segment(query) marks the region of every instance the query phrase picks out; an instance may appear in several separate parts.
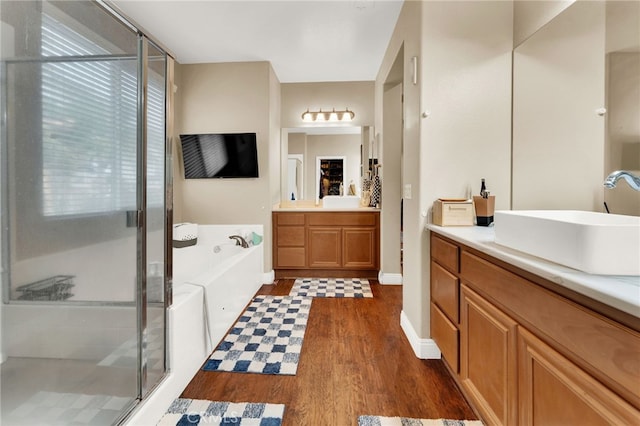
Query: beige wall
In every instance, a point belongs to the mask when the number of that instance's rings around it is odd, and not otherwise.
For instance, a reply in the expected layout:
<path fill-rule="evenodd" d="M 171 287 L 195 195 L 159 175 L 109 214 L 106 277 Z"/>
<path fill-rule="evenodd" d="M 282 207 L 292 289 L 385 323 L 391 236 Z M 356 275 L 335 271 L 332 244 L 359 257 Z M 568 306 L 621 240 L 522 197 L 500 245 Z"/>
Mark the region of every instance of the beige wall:
<path fill-rule="evenodd" d="M 343 110 L 347 108 L 355 113 L 354 121 L 349 124 L 355 126 L 369 126 L 374 122 L 374 82 L 370 81 L 360 82 L 331 82 L 297 83 L 281 83 L 282 103 L 282 127 L 287 128 L 303 127 L 308 124 L 302 121 L 302 113 L 308 109 L 313 110 Z"/>
<path fill-rule="evenodd" d="M 175 200 L 182 200 L 181 211 L 176 216 L 179 220 L 207 224 L 263 224 L 265 233 L 264 258 L 265 271 L 272 270 L 271 241 L 271 208 L 274 199 L 279 199 L 279 180 L 280 170 L 277 166 L 280 156 L 279 125 L 279 83 L 268 62 L 179 65 L 179 78 L 176 111 L 176 133 L 257 132 L 259 171 L 260 177 L 255 179 L 212 179 L 184 180 L 180 150 L 176 149 L 176 159 L 178 170 L 174 177 Z"/>
<path fill-rule="evenodd" d="M 287 157 L 287 152 L 282 152 L 281 133 L 281 96 L 280 83 L 271 65 L 269 65 L 269 166 L 270 193 L 271 195 L 270 204 L 272 206 L 281 200 L 281 188 L 280 183 L 281 175 L 282 159 Z"/>
<path fill-rule="evenodd" d="M 479 193 L 481 178 L 485 178 L 489 189 L 496 198 L 496 209 L 506 209 L 510 207 L 511 169 L 510 155 L 511 133 L 511 66 L 513 6 L 511 2 L 493 1 L 448 2 L 443 5 L 430 2 L 425 3 L 423 11 L 422 55 L 423 63 L 422 108 L 431 113 L 423 122 L 421 141 L 425 148 L 421 153 L 421 181 L 428 183 L 422 187 L 422 209 L 427 211 L 438 197 L 465 197 Z M 429 328 L 428 306 L 423 306 L 422 334 L 427 336 Z M 423 262 L 423 283 L 429 284 L 429 264 Z M 428 243 L 424 240 L 425 252 L 429 253 Z"/>
<path fill-rule="evenodd" d="M 402 182 L 412 186 L 412 198 L 404 202 L 404 233 L 403 312 L 420 339 L 429 337 L 429 241 L 424 226 L 434 200 L 440 197 L 466 197 L 478 191 L 481 178 L 486 178 L 490 189 L 497 198 L 497 208 L 508 208 L 510 201 L 510 133 L 512 22 L 513 11 L 511 2 L 469 2 L 405 2 L 397 25 L 376 81 L 376 130 L 384 133 L 381 107 L 385 80 L 401 47 L 404 52 L 404 144 Z M 418 85 L 412 85 L 412 56 L 418 56 Z M 383 163 L 384 173 L 393 165 Z M 429 112 L 428 118 L 421 118 L 421 112 Z"/>
<path fill-rule="evenodd" d="M 411 58 L 415 56 L 421 59 L 420 45 L 421 35 L 421 11 L 424 6 L 422 2 L 409 1 L 404 3 L 397 23 L 376 79 L 375 96 L 376 107 L 375 140 L 380 145 L 385 144 L 385 136 L 383 106 L 385 83 L 391 81 L 398 83 L 404 81 L 403 90 L 404 101 L 403 154 L 403 182 L 412 185 L 413 197 L 404 201 L 404 234 L 403 303 L 403 312 L 420 337 L 429 337 L 428 328 L 424 334 L 421 329 L 422 308 L 426 309 L 428 316 L 428 283 L 426 289 L 422 281 L 422 265 L 423 260 L 422 225 L 420 218 L 420 190 L 422 183 L 420 177 L 420 154 L 421 150 L 420 137 L 420 77 L 417 85 L 412 85 Z M 382 230 L 382 239 L 392 239 L 399 229 L 398 219 L 390 217 L 391 221 L 383 220 L 381 224 Z M 384 175 L 400 174 L 400 165 L 382 161 L 383 186 L 382 193 L 382 208 L 385 209 L 384 199 L 387 189 L 384 185 Z M 394 67 L 397 56 L 403 65 L 400 75 L 396 73 L 398 67 Z M 387 248 L 382 245 L 382 258 L 388 257 Z M 383 152 L 378 145 L 378 153 Z M 390 216 L 383 213 L 385 219 Z"/>
<path fill-rule="evenodd" d="M 534 0 L 515 0 L 514 3 L 513 23 L 514 21 L 513 42 L 514 46 L 517 46 L 533 34 L 566 8 L 577 0 L 550 0 L 546 1 Z"/>
<path fill-rule="evenodd" d="M 288 154 L 297 154 L 306 155 L 306 147 L 307 133 L 289 133 L 288 140 Z"/>

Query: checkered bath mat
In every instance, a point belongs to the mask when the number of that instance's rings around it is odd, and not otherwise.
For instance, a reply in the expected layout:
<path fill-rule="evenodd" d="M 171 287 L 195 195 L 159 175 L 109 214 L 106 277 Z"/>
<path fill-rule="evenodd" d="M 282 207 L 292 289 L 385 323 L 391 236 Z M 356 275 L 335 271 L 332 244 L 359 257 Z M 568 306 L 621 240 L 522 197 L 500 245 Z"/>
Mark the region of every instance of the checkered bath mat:
<path fill-rule="evenodd" d="M 348 298 L 372 298 L 373 296 L 368 280 L 355 278 L 297 278 L 289 295 L 294 296 L 323 297 Z"/>
<path fill-rule="evenodd" d="M 365 416 L 360 416 L 358 419 L 358 426 L 483 426 L 481 421 L 460 420 L 438 419 L 421 419 L 398 417 Z"/>
<path fill-rule="evenodd" d="M 204 425 L 208 426 L 225 425 L 254 426 L 281 426 L 285 406 L 281 404 L 217 402 L 213 401 L 178 398 L 174 401 L 158 424 L 158 426 L 187 426 Z"/>
<path fill-rule="evenodd" d="M 305 297 L 279 296 L 256 296 L 202 368 L 206 371 L 218 371 L 247 372 L 269 374 L 295 375 L 297 368 L 312 299 Z"/>

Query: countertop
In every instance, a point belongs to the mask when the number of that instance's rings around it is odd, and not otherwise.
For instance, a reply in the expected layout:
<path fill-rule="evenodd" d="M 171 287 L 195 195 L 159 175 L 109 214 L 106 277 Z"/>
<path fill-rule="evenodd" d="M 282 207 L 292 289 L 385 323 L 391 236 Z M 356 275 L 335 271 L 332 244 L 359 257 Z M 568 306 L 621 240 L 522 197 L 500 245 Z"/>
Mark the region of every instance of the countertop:
<path fill-rule="evenodd" d="M 340 208 L 324 208 L 321 201 L 317 206 L 314 201 L 299 200 L 301 201 L 294 201 L 276 204 L 272 207 L 272 211 L 277 212 L 289 212 L 293 211 L 302 212 L 379 212 L 380 208 L 370 207 Z"/>
<path fill-rule="evenodd" d="M 425 228 L 439 234 L 532 273 L 550 281 L 636 317 L 640 317 L 640 276 L 622 276 L 594 275 L 586 273 L 545 260 L 495 243 L 494 227 L 443 227 L 429 223 Z"/>

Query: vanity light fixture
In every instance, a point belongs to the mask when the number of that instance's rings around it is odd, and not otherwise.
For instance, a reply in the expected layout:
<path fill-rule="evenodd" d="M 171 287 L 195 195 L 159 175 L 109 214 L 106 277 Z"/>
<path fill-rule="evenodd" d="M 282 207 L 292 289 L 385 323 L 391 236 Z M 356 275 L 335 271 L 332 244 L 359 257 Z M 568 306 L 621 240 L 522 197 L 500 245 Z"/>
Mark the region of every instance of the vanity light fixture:
<path fill-rule="evenodd" d="M 302 118 L 304 122 L 349 122 L 353 120 L 355 116 L 355 113 L 347 108 L 343 110 L 336 111 L 334 107 L 332 111 L 322 111 L 322 108 L 318 111 L 311 111 L 308 109 L 302 114 Z"/>

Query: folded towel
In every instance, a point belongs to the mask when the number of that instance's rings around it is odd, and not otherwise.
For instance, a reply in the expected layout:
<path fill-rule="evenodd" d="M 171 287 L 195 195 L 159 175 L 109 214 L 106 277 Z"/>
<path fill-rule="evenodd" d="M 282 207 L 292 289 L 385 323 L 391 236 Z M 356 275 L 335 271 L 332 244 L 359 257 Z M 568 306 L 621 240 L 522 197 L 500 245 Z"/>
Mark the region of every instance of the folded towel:
<path fill-rule="evenodd" d="M 258 245 L 262 242 L 263 238 L 262 236 L 254 232 L 251 233 L 251 238 L 250 240 L 252 245 Z"/>

